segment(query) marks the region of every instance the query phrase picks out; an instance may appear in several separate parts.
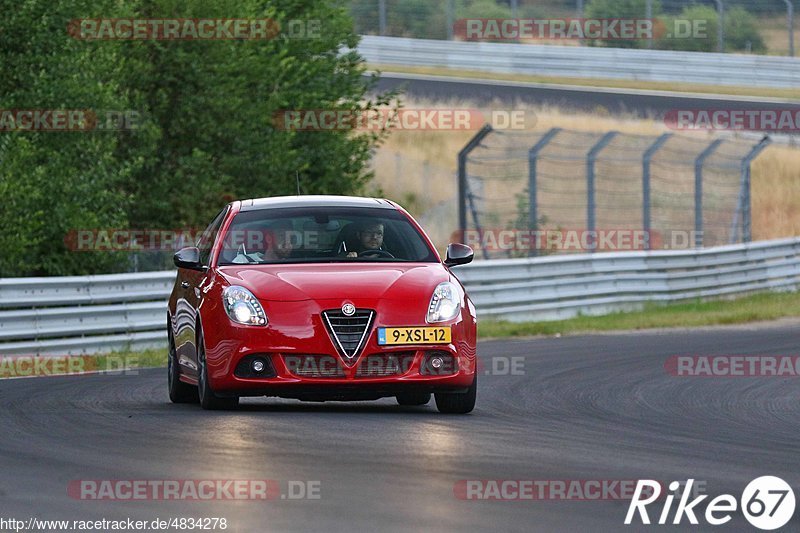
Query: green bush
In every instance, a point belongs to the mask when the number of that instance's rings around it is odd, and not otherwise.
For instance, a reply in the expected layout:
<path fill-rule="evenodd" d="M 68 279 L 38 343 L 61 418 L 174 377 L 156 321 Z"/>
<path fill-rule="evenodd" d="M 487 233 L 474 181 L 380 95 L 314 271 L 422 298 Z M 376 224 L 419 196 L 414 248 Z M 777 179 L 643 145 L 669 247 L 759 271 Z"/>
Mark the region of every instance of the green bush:
<path fill-rule="evenodd" d="M 432 2 L 428 0 L 396 0 L 392 2 L 387 2 L 387 29 L 388 35 L 426 39 L 447 39 L 447 23 L 445 6 L 444 2 Z"/>
<path fill-rule="evenodd" d="M 646 0 L 591 0 L 585 6 L 585 17 L 593 19 L 609 19 L 613 18 L 630 19 L 643 19 L 647 17 Z M 593 46 L 603 46 L 619 48 L 640 48 L 645 46 L 646 41 L 630 39 L 618 40 L 590 41 L 586 44 Z M 662 10 L 661 1 L 654 0 L 652 7 L 652 18 L 660 17 Z"/>
<path fill-rule="evenodd" d="M 675 28 L 675 20 L 691 21 L 694 26 L 701 30 L 702 34 L 689 37 L 664 36 L 658 43 L 658 47 L 662 49 L 673 50 L 707 52 L 718 52 L 718 13 L 713 7 L 700 5 L 693 5 L 685 7 L 677 17 L 666 19 L 668 28 Z M 738 6 L 725 10 L 725 51 L 745 51 L 749 50 L 756 53 L 762 53 L 766 51 L 766 46 L 758 30 L 755 17 L 741 7 Z M 699 27 L 695 21 L 700 21 Z"/>
<path fill-rule="evenodd" d="M 726 11 L 725 16 L 725 29 L 726 49 L 733 51 L 751 51 L 755 53 L 765 53 L 767 49 L 763 39 L 758 29 L 758 22 L 755 16 L 740 6 L 736 6 Z"/>
<path fill-rule="evenodd" d="M 456 18 L 468 18 L 472 19 L 477 18 L 496 19 L 512 17 L 512 12 L 507 3 L 503 5 L 498 4 L 495 0 L 474 0 L 459 2 L 456 8 Z"/>

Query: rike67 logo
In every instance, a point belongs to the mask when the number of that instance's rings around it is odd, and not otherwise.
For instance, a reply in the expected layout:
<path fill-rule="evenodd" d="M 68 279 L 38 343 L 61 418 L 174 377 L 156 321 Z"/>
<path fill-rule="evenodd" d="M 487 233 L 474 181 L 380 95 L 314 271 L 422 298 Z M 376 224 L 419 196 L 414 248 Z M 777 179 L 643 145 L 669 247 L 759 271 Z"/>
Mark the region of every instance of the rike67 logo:
<path fill-rule="evenodd" d="M 794 493 L 790 485 L 780 478 L 773 476 L 762 476 L 751 481 L 744 490 L 739 502 L 730 494 L 719 495 L 708 502 L 702 515 L 707 523 L 714 526 L 728 523 L 740 504 L 743 515 L 752 526 L 762 530 L 774 530 L 784 526 L 793 516 L 796 503 Z M 686 489 L 682 491 L 671 522 L 669 521 L 675 496 L 681 485 L 677 480 L 669 483 L 669 493 L 663 500 L 663 506 L 657 520 L 657 524 L 664 525 L 668 523 L 679 525 L 685 516 L 689 523 L 695 525 L 699 523 L 696 513 L 700 514 L 697 508 L 708 496 L 701 495 L 689 500 L 694 479 L 690 479 L 685 483 Z M 663 485 L 653 480 L 638 480 L 624 523 L 629 526 L 637 514 L 643 524 L 652 524 L 646 506 L 660 500 Z"/>

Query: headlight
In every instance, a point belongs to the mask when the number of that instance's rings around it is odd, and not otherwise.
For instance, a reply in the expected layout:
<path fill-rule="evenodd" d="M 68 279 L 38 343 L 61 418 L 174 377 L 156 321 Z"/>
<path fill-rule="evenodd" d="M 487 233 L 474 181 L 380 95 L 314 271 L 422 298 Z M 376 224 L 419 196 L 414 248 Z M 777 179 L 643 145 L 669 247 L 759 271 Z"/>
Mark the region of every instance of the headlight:
<path fill-rule="evenodd" d="M 237 323 L 247 325 L 265 326 L 268 322 L 267 318 L 263 309 L 256 297 L 249 291 L 243 287 L 239 286 L 230 286 L 223 290 L 223 305 L 227 314 L 231 320 Z"/>
<path fill-rule="evenodd" d="M 443 282 L 438 285 L 434 291 L 430 301 L 427 316 L 427 322 L 431 323 L 442 322 L 454 319 L 458 316 L 461 307 L 460 300 L 460 292 L 455 284 L 448 282 Z"/>

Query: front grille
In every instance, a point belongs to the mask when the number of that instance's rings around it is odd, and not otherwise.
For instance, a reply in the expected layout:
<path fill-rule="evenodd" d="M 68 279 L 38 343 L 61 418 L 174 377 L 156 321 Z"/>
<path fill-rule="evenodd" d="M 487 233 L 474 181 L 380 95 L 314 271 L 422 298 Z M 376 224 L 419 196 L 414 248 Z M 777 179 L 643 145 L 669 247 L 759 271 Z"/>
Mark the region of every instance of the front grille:
<path fill-rule="evenodd" d="M 337 378 L 344 377 L 344 371 L 339 361 L 336 357 L 328 355 L 283 355 L 283 361 L 288 371 L 292 374 L 299 377 L 326 378 Z"/>
<path fill-rule="evenodd" d="M 365 309 L 357 309 L 352 316 L 346 316 L 340 309 L 335 310 L 328 310 L 322 312 L 323 317 L 330 334 L 339 350 L 348 360 L 352 359 L 358 355 L 364 344 L 374 316 L 374 311 Z"/>
<path fill-rule="evenodd" d="M 398 352 L 371 354 L 363 358 L 359 363 L 356 373 L 356 377 L 382 377 L 402 375 L 409 371 L 414 361 L 415 352 Z"/>

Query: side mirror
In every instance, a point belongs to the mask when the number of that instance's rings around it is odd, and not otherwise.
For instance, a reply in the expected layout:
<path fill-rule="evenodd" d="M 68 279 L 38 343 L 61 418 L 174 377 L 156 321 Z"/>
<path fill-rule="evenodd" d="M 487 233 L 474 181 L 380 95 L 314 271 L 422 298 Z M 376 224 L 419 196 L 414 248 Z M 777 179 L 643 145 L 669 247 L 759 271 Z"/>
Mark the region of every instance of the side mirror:
<path fill-rule="evenodd" d="M 202 271 L 204 268 L 200 261 L 199 250 L 197 247 L 188 247 L 180 250 L 173 257 L 174 264 L 179 268 Z"/>
<path fill-rule="evenodd" d="M 466 264 L 471 262 L 474 257 L 474 252 L 470 246 L 458 243 L 452 243 L 447 246 L 446 257 L 444 264 L 447 266 L 453 266 Z"/>

